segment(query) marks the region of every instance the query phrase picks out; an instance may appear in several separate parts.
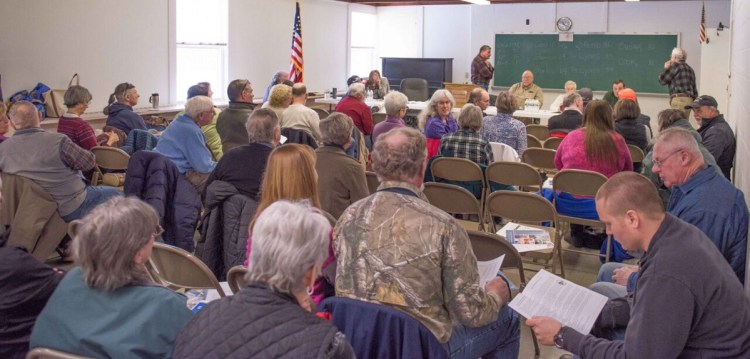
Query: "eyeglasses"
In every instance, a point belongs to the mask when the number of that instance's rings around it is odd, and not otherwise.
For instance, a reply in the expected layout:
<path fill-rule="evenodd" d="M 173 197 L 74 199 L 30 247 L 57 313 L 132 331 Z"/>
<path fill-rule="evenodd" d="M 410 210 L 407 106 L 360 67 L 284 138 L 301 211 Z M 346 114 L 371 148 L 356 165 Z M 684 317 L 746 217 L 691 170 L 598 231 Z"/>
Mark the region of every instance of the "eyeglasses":
<path fill-rule="evenodd" d="M 153 234 L 154 238 L 159 237 L 164 233 L 164 229 L 159 225 L 157 223 L 156 229 L 155 227 L 155 231 Z"/>
<path fill-rule="evenodd" d="M 684 149 L 678 149 L 665 157 L 659 160 L 655 159 L 652 160 L 654 166 L 662 167 L 665 161 L 675 154 L 680 152 Z"/>

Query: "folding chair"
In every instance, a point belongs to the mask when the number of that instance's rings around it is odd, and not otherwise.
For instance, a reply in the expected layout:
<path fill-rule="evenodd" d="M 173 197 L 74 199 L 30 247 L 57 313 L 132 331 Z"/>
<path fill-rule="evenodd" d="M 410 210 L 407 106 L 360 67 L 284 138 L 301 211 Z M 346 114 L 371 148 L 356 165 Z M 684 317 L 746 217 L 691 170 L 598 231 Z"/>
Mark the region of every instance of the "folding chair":
<path fill-rule="evenodd" d="M 554 161 L 556 150 L 540 148 L 527 148 L 523 153 L 522 158 L 522 162 L 526 163 L 537 169 L 541 173 L 554 175 L 557 171 Z"/>
<path fill-rule="evenodd" d="M 538 138 L 533 135 L 527 133 L 527 147 L 530 148 L 543 148 L 543 146 L 542 142 Z"/>
<path fill-rule="evenodd" d="M 320 120 L 328 117 L 329 116 L 329 112 L 323 109 L 319 108 L 312 108 L 318 115 Z"/>
<path fill-rule="evenodd" d="M 366 177 L 368 188 L 371 194 L 375 193 L 380 185 L 380 182 L 375 172 L 367 171 L 366 172 Z"/>
<path fill-rule="evenodd" d="M 28 359 L 89 359 L 89 357 L 81 356 L 52 349 L 48 348 L 38 347 L 28 352 L 25 358 Z"/>
<path fill-rule="evenodd" d="M 504 237 L 499 235 L 483 232 L 469 230 L 467 232 L 475 255 L 479 261 L 487 261 L 497 258 L 502 255 L 506 255 L 500 269 L 518 269 L 520 281 L 519 286 L 519 293 L 522 292 L 526 285 L 526 281 L 523 262 L 519 253 Z M 537 339 L 532 330 L 532 336 L 535 352 L 535 358 L 540 357 L 540 351 Z"/>
<path fill-rule="evenodd" d="M 633 164 L 634 163 L 642 163 L 645 156 L 644 152 L 638 147 L 634 145 L 628 145 L 628 149 L 629 149 Z"/>
<path fill-rule="evenodd" d="M 227 274 L 227 281 L 230 288 L 234 294 L 236 294 L 249 283 L 244 279 L 245 275 L 248 271 L 246 267 L 241 265 L 238 265 L 231 268 L 230 269 Z"/>
<path fill-rule="evenodd" d="M 549 131 L 548 126 L 544 125 L 534 124 L 527 124 L 526 127 L 527 134 L 533 135 L 535 137 L 540 141 L 544 141 L 549 138 Z"/>
<path fill-rule="evenodd" d="M 558 148 L 563 139 L 564 138 L 555 137 L 551 137 L 547 139 L 546 139 L 543 144 L 543 148 L 555 150 Z"/>
<path fill-rule="evenodd" d="M 386 114 L 384 113 L 378 113 L 380 112 L 372 114 L 373 122 L 374 126 L 375 125 L 385 120 L 386 116 Z"/>
<path fill-rule="evenodd" d="M 425 184 L 423 193 L 425 194 L 432 205 L 452 215 L 476 215 L 478 218 L 478 230 L 485 230 L 481 203 L 476 198 L 471 192 L 459 186 L 445 183 L 429 182 Z M 475 223 L 471 221 L 458 221 L 466 228 L 466 222 Z"/>
<path fill-rule="evenodd" d="M 98 146 L 94 146 L 91 151 L 95 156 L 96 168 L 92 177 L 92 185 L 99 185 L 105 171 L 116 171 L 123 172 L 127 170 L 130 157 L 126 152 L 118 148 Z"/>
<path fill-rule="evenodd" d="M 158 279 L 166 286 L 172 289 L 216 289 L 221 297 L 226 296 L 217 279 L 207 266 L 197 258 L 183 249 L 162 243 L 156 242 L 153 248 L 152 255 L 147 267 L 153 277 Z"/>
<path fill-rule="evenodd" d="M 505 220 L 537 226 L 549 232 L 550 238 L 554 247 L 550 250 L 527 252 L 522 255 L 531 259 L 535 265 L 537 260 L 544 260 L 543 268 L 551 267 L 553 274 L 559 261 L 561 277 L 565 277 L 562 257 L 560 237 L 557 232 L 558 215 L 553 205 L 545 198 L 536 194 L 516 191 L 497 191 L 489 195 L 485 206 L 488 218 L 501 217 Z M 492 220 L 491 222 L 493 234 L 497 229 Z M 549 223 L 552 227 L 540 227 L 545 223 Z"/>
<path fill-rule="evenodd" d="M 457 182 L 478 182 L 482 188 L 480 193 L 475 193 L 475 195 L 479 194 L 481 196 L 475 196 L 483 203 L 486 190 L 484 187 L 484 174 L 481 167 L 476 163 L 470 160 L 462 158 L 446 157 L 440 157 L 433 160 L 430 165 L 430 169 L 432 176 L 432 180 L 436 182 L 440 179 Z"/>
<path fill-rule="evenodd" d="M 492 192 L 492 184 L 500 184 L 512 186 L 517 186 L 520 190 L 533 191 L 535 192 L 540 190 L 543 184 L 543 180 L 539 172 L 533 167 L 527 163 L 499 161 L 489 165 L 485 171 L 486 182 L 485 186 L 488 190 L 488 194 Z"/>
<path fill-rule="evenodd" d="M 563 170 L 556 174 L 553 181 L 553 200 L 555 208 L 559 209 L 558 197 L 560 193 L 593 198 L 599 189 L 607 180 L 605 176 L 597 172 L 581 170 Z M 559 234 L 561 238 L 570 232 L 570 224 L 576 224 L 593 227 L 606 228 L 602 221 L 583 218 L 558 213 L 558 219 L 561 224 L 558 228 Z M 589 255 L 602 256 L 600 253 L 593 253 L 585 251 L 570 249 L 562 249 L 566 251 Z M 605 261 L 609 261 L 610 254 L 611 236 L 608 236 L 605 258 Z"/>

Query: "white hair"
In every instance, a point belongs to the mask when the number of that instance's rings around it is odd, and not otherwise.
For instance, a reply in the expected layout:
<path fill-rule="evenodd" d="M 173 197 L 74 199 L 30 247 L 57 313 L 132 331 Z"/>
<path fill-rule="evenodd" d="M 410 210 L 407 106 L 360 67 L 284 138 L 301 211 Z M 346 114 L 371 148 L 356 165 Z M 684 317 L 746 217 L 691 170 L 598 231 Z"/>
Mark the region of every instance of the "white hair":
<path fill-rule="evenodd" d="M 566 89 L 570 86 L 572 86 L 574 90 L 575 89 L 577 88 L 577 84 L 573 81 L 571 80 L 567 80 L 564 85 L 564 89 Z"/>
<path fill-rule="evenodd" d="M 248 272 L 245 278 L 249 281 L 262 281 L 278 292 L 292 294 L 306 290 L 302 279 L 312 267 L 319 270 L 328 254 L 330 226 L 329 222 L 324 215 L 307 201 L 294 202 L 279 200 L 267 207 L 258 217 L 253 228 L 251 250 L 251 254 L 248 260 Z"/>
<path fill-rule="evenodd" d="M 384 104 L 385 110 L 387 115 L 392 117 L 397 115 L 400 111 L 406 107 L 408 102 L 408 99 L 406 95 L 400 92 L 396 91 L 390 91 L 384 98 Z"/>
<path fill-rule="evenodd" d="M 365 85 L 360 82 L 350 84 L 348 94 L 351 96 L 356 97 L 361 94 L 365 94 Z"/>
<path fill-rule="evenodd" d="M 214 105 L 212 99 L 206 96 L 195 96 L 187 101 L 185 105 L 185 114 L 192 119 L 196 120 L 199 114 L 212 110 Z"/>
<path fill-rule="evenodd" d="M 677 47 L 675 47 L 672 51 L 671 55 L 678 58 L 681 61 L 685 61 L 687 57 L 687 55 L 685 51 L 681 48 Z"/>

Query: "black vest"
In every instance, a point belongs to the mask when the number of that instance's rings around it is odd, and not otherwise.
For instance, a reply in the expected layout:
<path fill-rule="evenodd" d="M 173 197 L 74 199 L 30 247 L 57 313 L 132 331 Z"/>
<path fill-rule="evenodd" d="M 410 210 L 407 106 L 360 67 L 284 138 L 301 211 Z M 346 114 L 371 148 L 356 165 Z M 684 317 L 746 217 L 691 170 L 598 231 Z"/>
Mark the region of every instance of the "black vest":
<path fill-rule="evenodd" d="M 257 282 L 251 284 L 236 294 L 211 303 L 201 310 L 197 316 L 187 325 L 177 340 L 173 358 L 323 358 L 333 342 L 337 330 L 329 323 L 311 313 L 304 311 L 291 296 L 275 292 L 265 285 Z"/>

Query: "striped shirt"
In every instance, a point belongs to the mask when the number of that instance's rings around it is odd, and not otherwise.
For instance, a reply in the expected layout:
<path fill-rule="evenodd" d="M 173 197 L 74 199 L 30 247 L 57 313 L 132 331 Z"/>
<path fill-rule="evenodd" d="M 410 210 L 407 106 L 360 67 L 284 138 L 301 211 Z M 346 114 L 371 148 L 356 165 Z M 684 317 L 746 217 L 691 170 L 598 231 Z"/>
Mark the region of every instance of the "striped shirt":
<path fill-rule="evenodd" d="M 96 138 L 93 128 L 83 119 L 73 114 L 67 113 L 60 118 L 58 123 L 57 132 L 67 135 L 75 144 L 86 150 L 88 150 L 97 145 Z"/>

